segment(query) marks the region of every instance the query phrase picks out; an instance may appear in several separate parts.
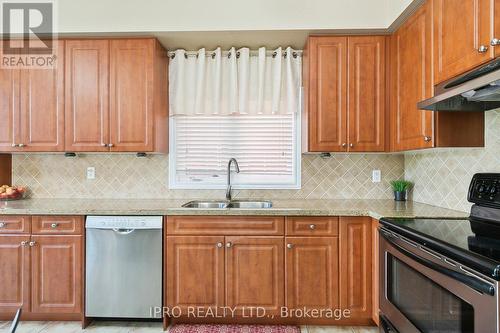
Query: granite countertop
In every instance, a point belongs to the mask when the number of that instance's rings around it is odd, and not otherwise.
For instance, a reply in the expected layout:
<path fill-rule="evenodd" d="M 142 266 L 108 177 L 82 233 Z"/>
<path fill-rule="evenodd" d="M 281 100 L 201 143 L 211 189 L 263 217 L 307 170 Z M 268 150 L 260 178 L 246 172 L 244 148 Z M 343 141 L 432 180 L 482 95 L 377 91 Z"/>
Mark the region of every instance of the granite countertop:
<path fill-rule="evenodd" d="M 0 215 L 258 215 L 291 216 L 370 216 L 378 219 L 382 217 L 402 217 L 411 218 L 415 217 L 428 218 L 464 218 L 469 215 L 465 212 L 452 210 L 414 202 L 396 202 L 392 200 L 298 200 L 273 200 L 273 208 L 267 209 L 202 209 L 180 208 L 187 200 L 131 199 L 27 199 L 19 201 L 0 202 Z"/>

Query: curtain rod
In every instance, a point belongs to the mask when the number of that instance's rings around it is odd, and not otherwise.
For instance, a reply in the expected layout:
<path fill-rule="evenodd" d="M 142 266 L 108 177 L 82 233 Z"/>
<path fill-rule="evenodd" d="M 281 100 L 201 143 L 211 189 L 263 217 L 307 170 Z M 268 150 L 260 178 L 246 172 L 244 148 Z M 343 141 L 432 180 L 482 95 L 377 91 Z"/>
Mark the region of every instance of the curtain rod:
<path fill-rule="evenodd" d="M 186 51 L 184 55 L 185 55 L 186 59 L 188 57 L 197 57 L 199 51 Z M 294 50 L 293 53 L 293 58 L 302 57 L 303 51 L 301 50 Z M 266 56 L 271 56 L 274 58 L 277 54 L 277 52 L 272 50 L 268 50 L 267 52 L 266 50 Z M 260 51 L 256 50 L 250 50 L 250 56 L 258 56 Z M 168 55 L 171 59 L 175 58 L 175 51 L 170 51 L 169 50 Z M 206 51 L 207 56 L 215 57 L 215 51 Z M 226 56 L 230 57 L 230 51 L 223 51 L 220 53 L 224 56 Z M 283 56 L 285 57 L 287 56 L 287 52 L 283 50 Z M 240 54 L 239 50 L 236 53 L 236 57 L 238 58 Z"/>

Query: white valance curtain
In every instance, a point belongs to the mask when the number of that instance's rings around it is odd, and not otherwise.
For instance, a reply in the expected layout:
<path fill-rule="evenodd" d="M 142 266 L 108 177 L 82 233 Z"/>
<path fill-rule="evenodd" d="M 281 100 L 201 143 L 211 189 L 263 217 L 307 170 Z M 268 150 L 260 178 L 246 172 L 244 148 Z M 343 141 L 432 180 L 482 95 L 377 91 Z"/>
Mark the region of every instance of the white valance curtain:
<path fill-rule="evenodd" d="M 281 47 L 269 53 L 265 48 L 261 48 L 257 51 L 250 51 L 247 47 L 236 50 L 234 47 L 224 53 L 219 47 L 214 51 L 207 51 L 201 48 L 194 56 L 183 50 L 176 50 L 170 62 L 169 76 L 170 115 L 196 116 L 225 115 L 278 115 L 293 114 L 300 110 L 301 58 L 300 53 L 288 47 L 284 51 Z"/>

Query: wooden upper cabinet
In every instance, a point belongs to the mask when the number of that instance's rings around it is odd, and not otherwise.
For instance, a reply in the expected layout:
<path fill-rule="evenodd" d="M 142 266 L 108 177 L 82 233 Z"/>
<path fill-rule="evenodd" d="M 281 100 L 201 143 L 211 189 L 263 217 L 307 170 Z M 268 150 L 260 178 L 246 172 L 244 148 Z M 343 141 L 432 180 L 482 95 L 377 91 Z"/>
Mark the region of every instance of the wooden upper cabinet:
<path fill-rule="evenodd" d="M 111 136 L 112 151 L 152 151 L 154 134 L 153 123 L 154 118 L 153 107 L 153 59 L 155 42 L 152 38 L 145 40 L 111 40 L 110 77 L 110 96 Z"/>
<path fill-rule="evenodd" d="M 338 260 L 339 256 L 338 237 L 286 237 L 286 296 L 287 302 L 286 306 L 291 309 L 296 308 L 321 309 L 334 309 L 339 307 L 339 295 L 338 291 L 339 283 L 339 273 Z"/>
<path fill-rule="evenodd" d="M 67 40 L 65 48 L 65 61 L 66 65 L 65 76 L 66 81 L 65 88 L 65 114 L 66 118 L 65 129 L 65 141 L 66 151 L 108 151 L 109 131 L 109 40 Z"/>
<path fill-rule="evenodd" d="M 346 97 L 347 85 L 347 37 L 318 37 L 309 37 L 304 64 L 304 80 L 306 99 L 306 131 L 303 135 L 305 142 L 305 151 L 314 152 L 323 152 L 346 151 L 347 139 L 347 101 Z"/>
<path fill-rule="evenodd" d="M 166 256 L 166 306 L 171 307 L 179 307 L 184 310 L 191 306 L 202 306 L 208 308 L 215 308 L 224 306 L 224 236 L 169 236 L 167 237 Z"/>
<path fill-rule="evenodd" d="M 434 44 L 434 78 L 436 84 L 465 72 L 493 58 L 495 54 L 494 48 L 490 46 L 492 37 L 491 33 L 494 23 L 494 9 L 492 0 L 432 0 L 433 4 Z"/>
<path fill-rule="evenodd" d="M 238 314 L 251 315 L 247 312 L 249 307 L 261 307 L 266 309 L 266 313 L 275 315 L 280 313 L 280 308 L 285 305 L 284 292 L 284 246 L 282 237 L 254 237 L 232 236 L 226 238 L 226 300 L 225 305 L 231 308 L 235 308 Z"/>
<path fill-rule="evenodd" d="M 431 97 L 433 93 L 432 66 L 432 21 L 431 2 L 427 2 L 391 37 L 391 120 L 392 150 L 398 151 L 433 147 L 433 113 L 429 111 L 422 111 L 417 108 L 417 103 L 422 100 Z"/>
<path fill-rule="evenodd" d="M 349 65 L 348 76 L 348 117 L 349 121 L 348 134 L 348 138 L 349 151 L 358 152 L 379 152 L 385 150 L 385 45 L 386 36 L 361 36 L 361 37 L 348 37 L 348 61 Z"/>
<path fill-rule="evenodd" d="M 57 59 L 56 65 L 54 69 L 20 69 L 20 107 L 21 139 L 18 143 L 24 145 L 21 151 L 28 152 L 41 152 L 64 151 L 64 41 L 58 41 L 53 45 L 56 45 L 55 52 Z"/>
<path fill-rule="evenodd" d="M 0 150 L 4 152 L 18 151 L 18 148 L 13 147 L 13 144 L 21 143 L 20 130 L 20 115 L 19 110 L 20 106 L 19 99 L 19 77 L 20 73 L 19 70 L 5 69 L 0 68 L 0 146 Z"/>
<path fill-rule="evenodd" d="M 31 282 L 31 311 L 34 313 L 55 313 L 60 314 L 64 313 L 77 314 L 82 312 L 82 295 L 83 283 L 82 279 L 83 255 L 82 238 L 79 236 L 46 236 L 32 236 L 33 246 L 31 246 L 31 269 L 32 273 Z"/>
<path fill-rule="evenodd" d="M 372 222 L 370 217 L 342 217 L 340 221 L 340 234 L 339 238 L 340 244 L 340 308 L 350 310 L 352 317 L 372 319 L 372 238 L 371 234 Z"/>
<path fill-rule="evenodd" d="M 29 265 L 30 261 L 29 254 L 29 248 L 27 245 L 30 239 L 29 235 L 0 235 L 0 313 L 5 314 L 14 315 L 18 308 L 23 307 L 23 311 L 29 311 L 29 292 L 30 272 Z"/>

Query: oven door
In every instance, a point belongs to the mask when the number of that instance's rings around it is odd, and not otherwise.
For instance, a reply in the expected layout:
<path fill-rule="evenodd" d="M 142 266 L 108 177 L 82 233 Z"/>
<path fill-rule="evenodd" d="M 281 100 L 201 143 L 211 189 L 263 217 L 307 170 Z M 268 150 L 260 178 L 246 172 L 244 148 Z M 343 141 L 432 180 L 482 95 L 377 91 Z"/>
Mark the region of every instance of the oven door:
<path fill-rule="evenodd" d="M 413 242 L 382 227 L 379 232 L 380 238 L 380 309 L 397 331 L 407 333 L 500 333 L 498 326 L 497 284 L 493 281 L 472 272 L 465 271 L 457 264 L 440 256 Z"/>

